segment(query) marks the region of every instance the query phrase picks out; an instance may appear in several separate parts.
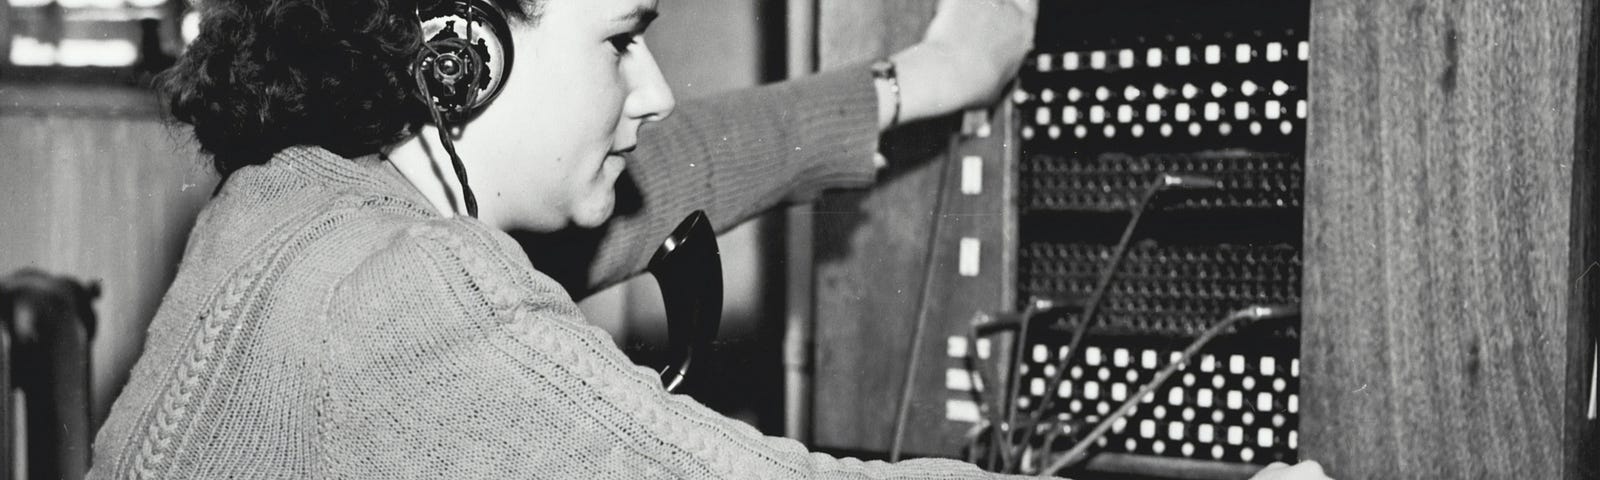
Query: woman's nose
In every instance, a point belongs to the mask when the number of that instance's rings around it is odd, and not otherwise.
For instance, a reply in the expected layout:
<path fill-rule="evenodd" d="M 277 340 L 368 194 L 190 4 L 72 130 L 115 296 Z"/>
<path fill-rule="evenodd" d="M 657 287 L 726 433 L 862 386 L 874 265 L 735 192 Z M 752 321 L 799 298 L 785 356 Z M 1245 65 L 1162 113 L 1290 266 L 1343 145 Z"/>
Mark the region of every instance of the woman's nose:
<path fill-rule="evenodd" d="M 626 115 L 631 118 L 637 118 L 647 121 L 656 121 L 668 117 L 675 107 L 675 99 L 659 67 L 644 41 L 640 39 L 635 55 L 635 65 L 628 71 L 631 90 L 624 109 Z"/>

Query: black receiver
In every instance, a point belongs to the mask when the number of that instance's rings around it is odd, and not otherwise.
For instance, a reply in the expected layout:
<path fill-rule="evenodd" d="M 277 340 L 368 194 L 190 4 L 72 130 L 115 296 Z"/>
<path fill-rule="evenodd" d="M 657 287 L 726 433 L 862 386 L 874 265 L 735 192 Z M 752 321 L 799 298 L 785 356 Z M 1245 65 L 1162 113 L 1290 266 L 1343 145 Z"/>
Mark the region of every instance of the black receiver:
<path fill-rule="evenodd" d="M 668 321 L 669 357 L 674 360 L 661 372 L 662 380 L 668 391 L 675 391 L 683 384 L 697 353 L 702 360 L 719 330 L 722 304 L 722 277 L 719 252 L 714 229 L 703 211 L 694 211 L 682 222 L 663 243 L 649 263 L 648 271 L 655 276 L 661 288 Z"/>

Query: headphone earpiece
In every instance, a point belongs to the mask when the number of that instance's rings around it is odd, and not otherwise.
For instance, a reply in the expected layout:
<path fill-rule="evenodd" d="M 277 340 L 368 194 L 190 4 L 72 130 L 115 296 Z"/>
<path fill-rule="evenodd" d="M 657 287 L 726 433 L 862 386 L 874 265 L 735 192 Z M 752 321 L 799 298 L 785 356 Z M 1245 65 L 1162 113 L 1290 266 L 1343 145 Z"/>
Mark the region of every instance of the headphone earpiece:
<path fill-rule="evenodd" d="M 461 58 L 456 53 L 440 53 L 430 62 L 431 74 L 435 80 L 444 84 L 448 87 L 453 87 L 455 83 L 469 71 L 473 68 L 465 62 L 469 62 Z"/>
<path fill-rule="evenodd" d="M 449 156 L 459 184 L 466 213 L 474 218 L 478 215 L 477 201 L 468 182 L 467 171 L 451 140 L 452 126 L 459 127 L 478 113 L 502 91 L 512 64 L 514 53 L 505 14 L 492 0 L 418 0 L 426 3 L 418 8 L 417 16 L 421 26 L 423 45 L 411 67 L 420 93 L 437 128 L 440 141 Z"/>
<path fill-rule="evenodd" d="M 514 52 L 505 12 L 491 0 L 448 0 L 428 2 L 418 10 L 424 45 L 415 64 L 421 71 L 425 88 L 421 93 L 430 97 L 433 107 L 444 121 L 457 125 L 473 116 L 499 94 L 511 69 Z"/>

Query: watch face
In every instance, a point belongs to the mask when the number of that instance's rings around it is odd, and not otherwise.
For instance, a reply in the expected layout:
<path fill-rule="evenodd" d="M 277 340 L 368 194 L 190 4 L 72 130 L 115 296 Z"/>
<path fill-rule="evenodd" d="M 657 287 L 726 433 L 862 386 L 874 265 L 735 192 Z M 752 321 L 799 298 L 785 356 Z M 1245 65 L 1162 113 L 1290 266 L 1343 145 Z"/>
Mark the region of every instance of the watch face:
<path fill-rule="evenodd" d="M 895 65 L 893 62 L 886 60 L 881 60 L 871 65 L 871 70 L 875 78 L 885 79 L 894 78 L 896 77 Z"/>

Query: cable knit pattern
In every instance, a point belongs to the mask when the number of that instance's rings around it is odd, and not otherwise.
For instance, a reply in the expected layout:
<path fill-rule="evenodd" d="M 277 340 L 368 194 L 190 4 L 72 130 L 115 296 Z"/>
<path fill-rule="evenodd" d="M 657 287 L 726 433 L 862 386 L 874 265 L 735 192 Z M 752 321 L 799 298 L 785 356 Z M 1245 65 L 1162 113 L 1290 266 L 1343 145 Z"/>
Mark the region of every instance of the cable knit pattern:
<path fill-rule="evenodd" d="M 644 136 L 648 146 L 629 162 L 629 171 L 639 186 L 642 203 L 598 232 L 559 240 L 515 239 L 471 218 L 441 218 L 394 169 L 374 158 L 348 160 L 314 148 L 290 148 L 266 163 L 237 171 L 198 220 L 178 276 L 153 323 L 144 353 L 96 440 L 93 478 L 974 478 L 986 476 L 974 466 L 949 461 L 864 462 L 811 453 L 794 441 L 763 436 L 750 426 L 722 417 L 690 399 L 665 393 L 653 371 L 631 364 L 605 332 L 584 322 L 572 296 L 638 273 L 666 231 L 692 209 L 707 209 L 720 225 L 730 226 L 788 197 L 867 182 L 875 174 L 869 158 L 876 139 L 871 84 L 862 68 L 686 106 Z M 551 251 L 583 268 L 553 271 L 529 260 Z"/>
<path fill-rule="evenodd" d="M 185 415 L 196 392 L 203 388 L 200 384 L 207 375 L 207 369 L 215 352 L 219 338 L 236 318 L 236 310 L 245 296 L 244 292 L 267 266 L 264 258 L 252 261 L 224 287 L 221 298 L 212 302 L 217 306 L 197 320 L 201 325 L 190 348 L 190 353 L 179 366 L 176 383 L 164 395 L 156 417 L 149 427 L 135 463 L 133 478 L 154 478 L 169 451 L 173 449 L 174 440 L 182 435 L 181 422 L 188 420 Z"/>

